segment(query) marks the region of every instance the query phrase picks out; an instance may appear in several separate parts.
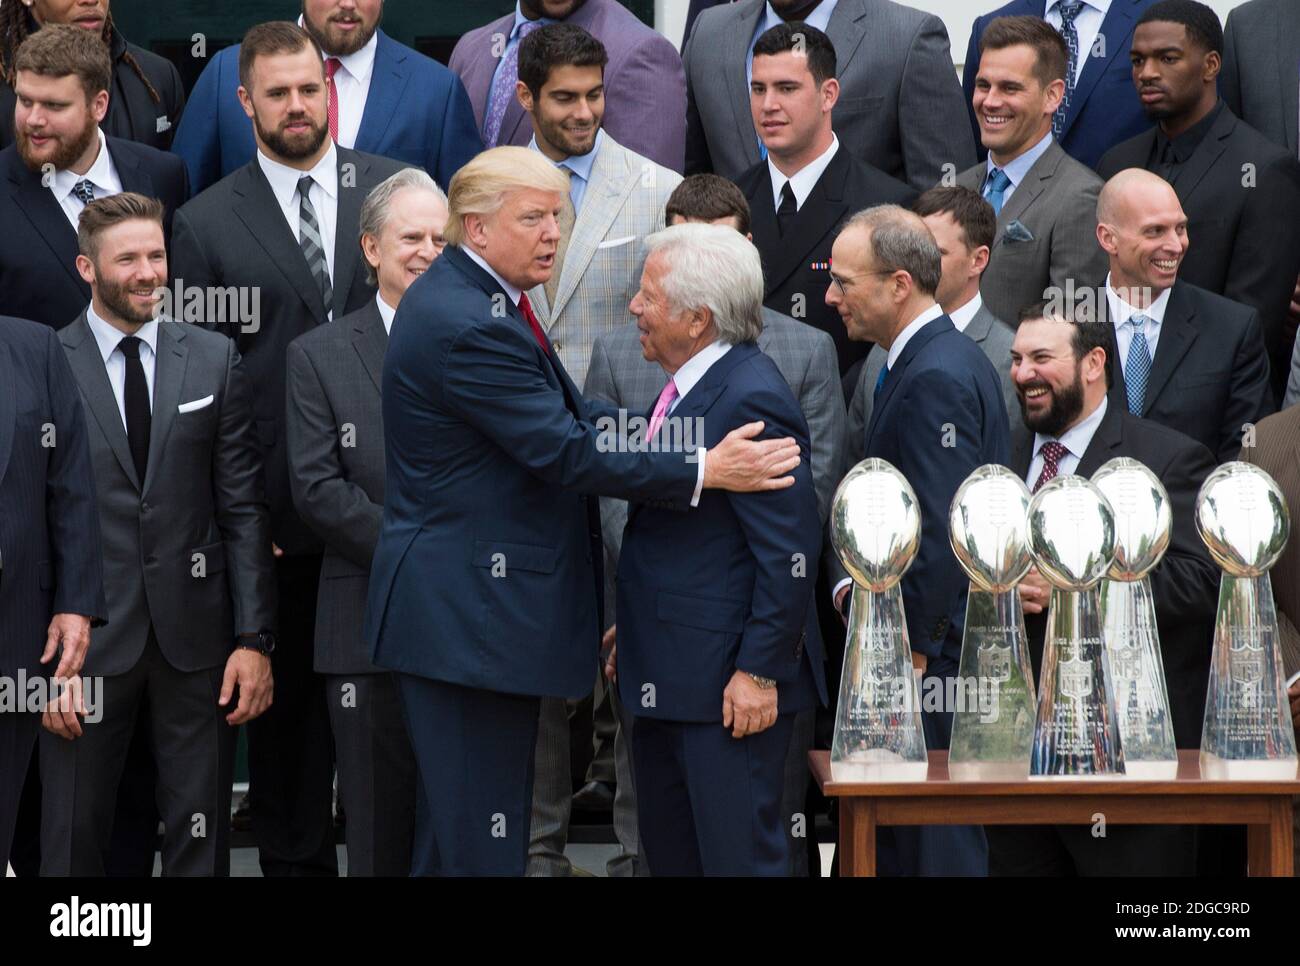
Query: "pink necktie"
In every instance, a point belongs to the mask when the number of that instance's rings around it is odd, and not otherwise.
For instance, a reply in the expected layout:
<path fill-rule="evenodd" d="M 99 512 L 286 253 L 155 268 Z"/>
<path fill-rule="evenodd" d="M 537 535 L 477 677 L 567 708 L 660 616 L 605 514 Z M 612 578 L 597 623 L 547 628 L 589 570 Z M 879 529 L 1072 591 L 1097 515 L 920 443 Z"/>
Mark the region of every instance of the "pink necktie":
<path fill-rule="evenodd" d="M 678 391 L 674 381 L 671 377 L 660 393 L 652 414 L 646 438 L 648 442 L 655 437 L 673 401 L 677 399 Z"/>
<path fill-rule="evenodd" d="M 339 58 L 330 57 L 325 60 L 328 93 L 327 106 L 327 119 L 330 137 L 336 142 L 338 141 L 338 125 L 339 103 L 336 83 L 334 79 L 335 74 L 341 65 Z"/>

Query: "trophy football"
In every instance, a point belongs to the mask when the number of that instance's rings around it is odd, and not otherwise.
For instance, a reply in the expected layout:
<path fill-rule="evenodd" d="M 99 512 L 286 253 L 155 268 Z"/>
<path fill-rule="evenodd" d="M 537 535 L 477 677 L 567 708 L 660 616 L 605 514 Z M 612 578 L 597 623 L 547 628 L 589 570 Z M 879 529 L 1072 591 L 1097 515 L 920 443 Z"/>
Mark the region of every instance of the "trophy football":
<path fill-rule="evenodd" d="M 1065 776 L 1073 778 L 1111 776 L 1124 773 L 1124 761 L 1104 642 L 1098 585 L 1109 569 L 1115 556 L 1115 524 L 1112 509 L 1098 488 L 1082 476 L 1064 475 L 1047 482 L 1032 498 L 1029 510 L 1029 545 L 1040 573 L 1052 587 L 1047 622 L 1038 707 L 1030 764 L 1030 778 Z"/>
<path fill-rule="evenodd" d="M 1220 465 L 1203 483 L 1196 503 L 1196 521 L 1199 534 L 1222 571 L 1200 758 L 1203 779 L 1294 779 L 1297 774 L 1297 754 L 1278 652 L 1278 623 L 1268 570 L 1280 556 L 1289 535 L 1289 514 L 1282 494 L 1275 481 L 1260 468 L 1240 461 Z"/>
<path fill-rule="evenodd" d="M 1167 493 L 1155 475 L 1141 463 L 1125 456 L 1108 461 L 1093 474 L 1092 482 L 1108 500 L 1115 518 L 1115 558 L 1100 589 L 1105 637 L 1126 775 L 1153 780 L 1176 778 L 1178 760 L 1149 573 L 1157 566 L 1169 544 L 1173 518 Z"/>
<path fill-rule="evenodd" d="M 977 468 L 957 490 L 950 508 L 950 541 L 956 558 L 970 580 L 965 617 L 949 758 L 949 773 L 952 780 L 1013 780 L 1026 778 L 1034 730 L 1036 703 L 1018 584 L 1034 562 L 1029 552 L 1028 529 L 1029 491 L 1019 477 L 1003 466 L 991 464 Z"/>
<path fill-rule="evenodd" d="M 920 713 L 921 708 L 906 627 L 900 581 L 918 551 L 921 528 L 917 497 L 905 478 L 888 461 L 872 458 L 857 464 L 841 482 L 832 500 L 830 536 L 840 558 L 854 582 L 831 756 L 831 777 L 836 782 L 924 780 L 929 766 Z"/>

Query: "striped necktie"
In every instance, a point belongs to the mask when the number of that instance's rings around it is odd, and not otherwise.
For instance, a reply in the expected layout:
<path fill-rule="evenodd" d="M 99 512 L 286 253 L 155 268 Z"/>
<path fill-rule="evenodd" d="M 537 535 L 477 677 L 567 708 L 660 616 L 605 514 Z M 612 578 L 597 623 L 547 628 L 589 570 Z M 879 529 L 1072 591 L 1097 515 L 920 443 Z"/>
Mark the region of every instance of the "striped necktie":
<path fill-rule="evenodd" d="M 300 246 L 308 267 L 318 284 L 327 315 L 332 309 L 332 286 L 325 249 L 316 212 L 308 196 L 314 179 L 309 175 L 303 175 L 298 182 L 298 191 L 300 198 L 300 215 L 299 238 Z"/>

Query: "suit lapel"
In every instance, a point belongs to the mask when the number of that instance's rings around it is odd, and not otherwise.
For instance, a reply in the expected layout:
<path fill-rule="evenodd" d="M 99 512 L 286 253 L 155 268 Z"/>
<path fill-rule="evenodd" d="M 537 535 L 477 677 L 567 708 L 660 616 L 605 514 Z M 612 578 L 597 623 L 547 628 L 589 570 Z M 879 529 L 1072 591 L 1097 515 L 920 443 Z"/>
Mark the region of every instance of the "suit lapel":
<path fill-rule="evenodd" d="M 1088 479 L 1107 461 L 1119 452 L 1122 446 L 1123 433 L 1122 428 L 1122 414 L 1111 399 L 1107 404 L 1107 409 L 1088 446 L 1082 455 L 1074 473 Z"/>
<path fill-rule="evenodd" d="M 236 215 L 244 224 L 253 238 L 268 256 L 267 261 L 282 273 L 314 318 L 323 322 L 327 315 L 318 284 L 301 253 L 301 249 L 282 213 L 280 206 L 255 157 L 236 178 L 233 188 L 236 198 L 233 206 Z M 339 210 L 342 211 L 343 190 L 340 186 Z M 338 226 L 344 224 L 341 217 L 336 217 L 336 235 Z"/>
<path fill-rule="evenodd" d="M 1128 411 L 1127 394 L 1122 363 L 1119 357 L 1117 337 L 1113 323 L 1109 316 L 1109 304 L 1103 288 L 1098 300 L 1099 304 L 1097 309 L 1098 319 L 1105 328 L 1108 340 L 1107 353 L 1111 376 L 1111 385 L 1108 395 L 1112 407 L 1117 406 L 1125 411 Z M 1168 311 L 1165 319 L 1168 321 Z"/>
<path fill-rule="evenodd" d="M 11 351 L 5 342 L 0 341 L 0 483 L 3 482 L 10 457 L 14 435 L 16 416 L 16 398 L 15 383 L 17 366 Z"/>
<path fill-rule="evenodd" d="M 1004 206 L 997 219 L 999 238 L 995 242 L 995 246 L 1000 241 L 1006 225 L 1019 219 L 1045 189 L 1053 176 L 1065 152 L 1054 139 L 1045 151 L 1031 167 Z"/>
<path fill-rule="evenodd" d="M 1022 481 L 1028 474 L 1033 456 L 1033 446 L 1035 435 L 1022 422 L 1012 428 L 1011 439 L 1012 445 L 1011 468 Z"/>
<path fill-rule="evenodd" d="M 123 149 L 116 138 L 106 138 L 106 145 L 123 187 L 124 191 L 134 192 L 150 197 L 157 197 L 157 191 L 149 174 L 140 166 L 138 157 L 127 149 Z"/>
<path fill-rule="evenodd" d="M 848 213 L 849 206 L 845 198 L 845 185 L 849 175 L 850 159 L 848 152 L 842 144 L 796 215 L 788 235 L 779 237 L 779 247 L 768 267 L 767 292 L 775 291 L 806 262 L 812 250 Z M 770 208 L 774 233 L 770 237 L 775 238 L 775 211 L 772 200 L 770 174 L 766 174 L 758 189 L 766 192 L 764 209 Z"/>
<path fill-rule="evenodd" d="M 880 396 L 873 404 L 872 413 L 866 432 L 865 439 L 868 448 L 881 414 L 886 408 L 901 382 L 907 367 L 929 342 L 942 333 L 955 330 L 947 314 L 939 317 L 926 324 L 910 338 L 895 363 L 890 369 Z"/>
<path fill-rule="evenodd" d="M 1300 108 L 1300 57 L 1297 53 L 1295 38 L 1300 34 L 1300 5 L 1293 3 L 1278 3 L 1273 6 L 1277 20 L 1274 36 L 1281 42 L 1273 47 L 1278 51 L 1278 70 L 1287 144 L 1293 156 L 1297 154 L 1298 136 L 1298 116 Z"/>
<path fill-rule="evenodd" d="M 406 48 L 392 41 L 383 31 L 379 31 L 371 81 L 355 143 L 355 150 L 379 153 L 375 150 L 391 123 L 392 117 L 407 85 L 409 76 L 405 62 L 407 58 Z"/>
<path fill-rule="evenodd" d="M 725 81 L 728 100 L 731 105 L 738 141 L 743 147 L 745 168 L 751 166 L 761 160 L 758 136 L 753 124 L 746 72 L 735 69 L 725 70 Z M 749 0 L 750 7 L 727 35 L 718 59 L 720 63 L 736 65 L 746 63 L 748 58 L 751 38 L 765 12 L 766 0 Z"/>
<path fill-rule="evenodd" d="M 1185 204 L 1196 188 L 1227 148 L 1227 141 L 1238 121 L 1225 104 L 1210 130 L 1175 177 L 1175 186 L 1178 194 Z"/>
<path fill-rule="evenodd" d="M 832 40 L 836 55 L 837 67 L 837 75 L 843 77 L 859 48 L 867 32 L 862 22 L 867 18 L 867 10 L 861 0 L 840 0 L 828 21 L 826 33 Z"/>
<path fill-rule="evenodd" d="M 1105 56 L 1096 57 L 1091 55 L 1091 50 L 1086 51 L 1080 50 L 1078 55 L 1085 58 L 1085 67 L 1076 84 L 1062 129 L 1061 138 L 1065 137 L 1099 80 L 1105 75 L 1111 61 L 1123 51 L 1126 57 L 1131 43 L 1126 41 L 1134 27 L 1135 8 L 1139 0 L 1114 0 L 1105 16 L 1098 35 L 1105 41 Z M 1041 9 L 1036 12 L 1041 16 Z"/>
<path fill-rule="evenodd" d="M 368 193 L 366 180 L 361 177 L 369 171 L 367 162 L 354 152 L 341 148 L 337 150 L 338 166 L 334 269 L 332 288 L 334 319 L 344 315 L 360 255 L 360 248 L 355 235 L 360 221 L 360 209 Z M 351 165 L 356 177 L 352 186 L 345 186 L 343 175 L 345 165 Z M 299 259 L 305 267 L 305 260 Z"/>
<path fill-rule="evenodd" d="M 36 233 L 50 249 L 56 260 L 89 300 L 89 288 L 76 271 L 75 263 L 78 252 L 75 231 L 51 191 L 41 183 L 41 175 L 28 170 L 15 150 L 10 156 L 8 174 L 15 200 L 30 222 Z"/>
<path fill-rule="evenodd" d="M 157 347 L 149 454 L 144 484 L 145 490 L 158 474 L 169 432 L 176 417 L 187 370 L 189 349 L 184 343 L 185 335 L 184 327 L 167 319 L 161 319 L 158 326 Z"/>
<path fill-rule="evenodd" d="M 1144 414 L 1149 411 L 1197 336 L 1197 330 L 1192 320 L 1195 314 L 1193 307 L 1181 298 L 1182 286 L 1176 283 L 1173 287 L 1163 320 L 1146 392 L 1143 408 Z"/>
<path fill-rule="evenodd" d="M 980 345 L 987 339 L 995 320 L 992 314 L 982 302 L 980 307 L 964 330 L 964 334 Z"/>
<path fill-rule="evenodd" d="M 676 418 L 693 418 L 705 415 L 725 389 L 725 379 L 734 368 L 759 351 L 754 342 L 735 345 L 723 356 L 713 363 L 692 389 L 685 395 L 671 414 Z"/>
<path fill-rule="evenodd" d="M 90 329 L 84 311 L 76 321 L 59 332 L 60 342 L 69 349 L 69 363 L 87 404 L 125 475 L 138 491 L 142 489 L 130 450 L 124 424 L 98 345 Z"/>
<path fill-rule="evenodd" d="M 377 390 L 382 390 L 382 372 L 388 340 L 388 335 L 384 327 L 382 317 L 375 302 L 371 300 L 362 311 L 362 317 L 354 326 L 353 346 L 364 368 Z"/>

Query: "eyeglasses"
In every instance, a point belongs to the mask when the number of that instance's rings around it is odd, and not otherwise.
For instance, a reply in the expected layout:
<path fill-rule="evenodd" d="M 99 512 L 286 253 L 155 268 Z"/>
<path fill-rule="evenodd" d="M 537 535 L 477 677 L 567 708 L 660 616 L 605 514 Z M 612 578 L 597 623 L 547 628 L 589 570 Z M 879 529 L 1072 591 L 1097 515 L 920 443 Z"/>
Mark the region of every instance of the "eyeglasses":
<path fill-rule="evenodd" d="M 858 279 L 874 276 L 883 275 L 893 275 L 897 270 L 881 270 L 859 274 L 854 276 L 839 276 L 832 270 L 828 269 L 827 272 L 831 280 L 831 284 L 834 285 L 841 297 L 846 297 L 846 283 L 850 283 Z"/>

